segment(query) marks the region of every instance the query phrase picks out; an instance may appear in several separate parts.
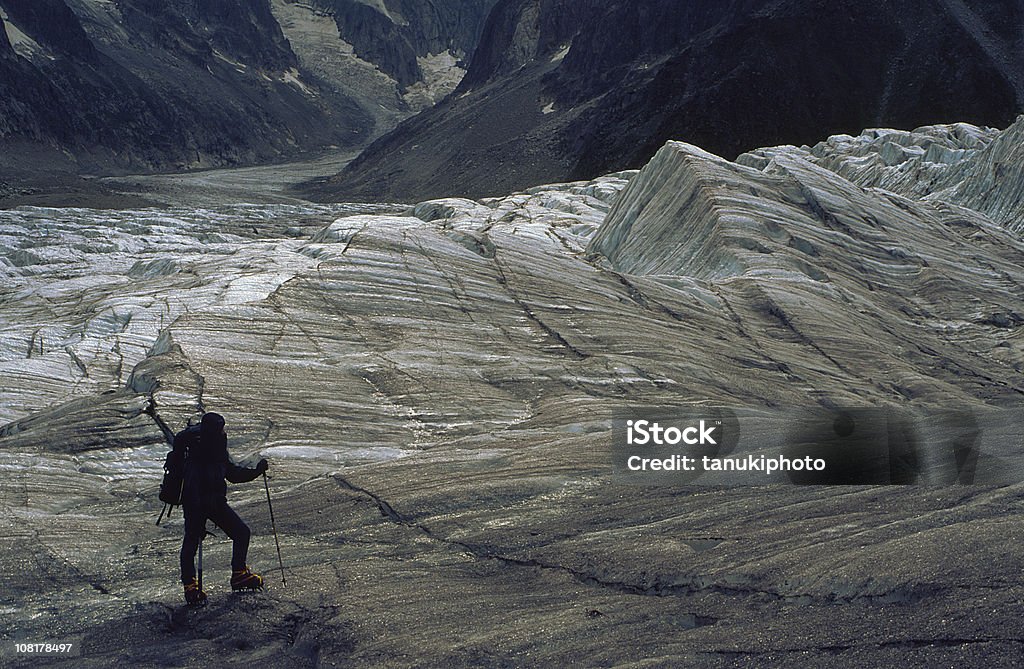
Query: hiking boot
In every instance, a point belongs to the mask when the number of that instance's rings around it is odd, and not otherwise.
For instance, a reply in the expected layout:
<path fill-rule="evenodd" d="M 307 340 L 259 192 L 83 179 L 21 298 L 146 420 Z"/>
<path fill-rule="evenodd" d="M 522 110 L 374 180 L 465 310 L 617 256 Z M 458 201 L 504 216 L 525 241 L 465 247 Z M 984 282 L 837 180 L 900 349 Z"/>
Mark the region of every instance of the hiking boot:
<path fill-rule="evenodd" d="M 263 580 L 261 576 L 254 573 L 247 566 L 241 570 L 233 570 L 231 580 L 231 586 L 233 591 L 246 590 L 260 590 L 263 586 Z"/>
<path fill-rule="evenodd" d="M 207 595 L 199 588 L 198 579 L 194 578 L 189 582 L 184 584 L 184 596 L 186 601 L 189 606 L 204 606 L 207 602 Z"/>

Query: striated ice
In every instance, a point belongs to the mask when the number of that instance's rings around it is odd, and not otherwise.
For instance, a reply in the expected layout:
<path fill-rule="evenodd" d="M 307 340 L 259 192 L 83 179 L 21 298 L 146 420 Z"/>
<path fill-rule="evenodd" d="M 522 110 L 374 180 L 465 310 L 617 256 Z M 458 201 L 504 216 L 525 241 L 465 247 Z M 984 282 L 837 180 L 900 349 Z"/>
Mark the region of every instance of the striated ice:
<path fill-rule="evenodd" d="M 974 413 L 1020 406 L 1024 365 L 1024 244 L 1012 224 L 1019 182 L 994 175 L 1014 175 L 1014 134 L 959 125 L 831 138 L 815 147 L 772 147 L 730 162 L 687 144 L 672 141 L 642 170 L 579 183 L 555 184 L 478 202 L 450 199 L 402 207 L 280 205 L 116 212 L 28 209 L 0 213 L 0 547 L 0 624 L 38 639 L 83 633 L 93 666 L 192 662 L 187 653 L 300 666 L 312 662 L 384 666 L 501 664 L 626 664 L 734 659 L 737 647 L 759 659 L 785 651 L 801 662 L 892 664 L 892 649 L 912 648 L 922 665 L 969 665 L 983 654 L 1011 658 L 1018 648 L 1020 486 L 874 487 L 639 488 L 616 485 L 609 476 L 610 423 L 625 407 L 726 405 L 760 409 L 825 405 L 928 407 Z M 251 560 L 272 582 L 258 604 L 226 595 L 229 543 L 218 537 L 207 545 L 211 581 L 210 636 L 202 638 L 174 611 L 180 515 L 157 527 L 156 489 L 167 436 L 207 409 L 226 414 L 233 457 L 248 464 L 266 455 L 289 588 L 269 570 L 276 556 L 262 484 L 231 487 L 231 500 L 254 530 Z M 884 626 L 893 641 L 879 645 L 866 634 Z"/>

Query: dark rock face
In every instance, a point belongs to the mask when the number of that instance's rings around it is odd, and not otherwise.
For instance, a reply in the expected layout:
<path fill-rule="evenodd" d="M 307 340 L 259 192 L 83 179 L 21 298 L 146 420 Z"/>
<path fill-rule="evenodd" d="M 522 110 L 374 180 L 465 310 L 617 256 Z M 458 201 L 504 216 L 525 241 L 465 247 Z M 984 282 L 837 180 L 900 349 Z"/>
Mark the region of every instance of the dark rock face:
<path fill-rule="evenodd" d="M 550 0 L 504 0 L 495 6 L 459 93 L 381 139 L 322 191 L 322 196 L 411 199 L 452 194 L 482 196 L 558 179 L 589 177 L 617 169 L 641 166 L 667 139 L 682 138 L 729 158 L 760 145 L 811 142 L 826 135 L 880 125 L 909 128 L 954 120 L 1001 126 L 1010 124 L 1024 99 L 1021 6 L 997 0 L 966 4 L 957 0 L 875 0 L 838 7 L 822 0 L 737 0 L 733 2 L 648 0 L 613 2 Z"/>
<path fill-rule="evenodd" d="M 330 144 L 353 146 L 366 139 L 373 122 L 349 99 L 319 89 L 314 77 L 303 79 L 295 56 L 271 12 L 268 0 L 254 2 L 235 0 L 157 2 L 153 0 L 119 0 L 114 4 L 89 0 L 1 0 L 8 25 L 20 38 L 17 45 L 5 34 L 0 49 L 0 144 L 11 161 L 8 171 L 46 166 L 51 154 L 73 163 L 70 169 L 100 170 L 201 167 L 272 160 Z"/>
<path fill-rule="evenodd" d="M 620 158 L 637 166 L 671 137 L 681 137 L 731 158 L 757 144 L 812 143 L 820 136 L 875 125 L 910 128 L 951 119 L 1005 127 L 1020 108 L 1024 86 L 1001 59 L 998 39 L 986 44 L 967 23 L 977 21 L 989 27 L 980 15 L 962 16 L 947 7 L 958 3 L 913 2 L 865 2 L 836 10 L 834 2 L 775 2 L 737 18 L 729 15 L 710 31 L 688 38 L 687 48 L 675 52 L 649 75 L 633 80 L 637 73 L 590 56 L 626 24 L 627 16 L 613 12 L 578 56 L 571 51 L 549 86 L 563 105 L 581 105 L 602 91 L 587 83 L 586 72 L 611 70 L 606 98 L 593 118 L 575 118 L 565 133 L 577 162 L 573 174 L 603 170 Z M 981 2 L 992 11 L 1004 6 L 1003 21 L 1020 12 L 1004 2 Z M 611 119 L 637 119 L 625 133 Z M 659 18 L 657 25 L 673 25 L 673 16 Z M 1013 67 L 1019 68 L 1024 61 L 1018 54 Z"/>
<path fill-rule="evenodd" d="M 279 70 L 297 66 L 298 62 L 272 13 L 268 2 L 239 2 L 235 0 L 182 0 L 171 4 L 160 0 L 120 0 L 119 5 L 127 23 L 140 34 L 149 36 L 166 48 L 174 49 L 183 47 L 203 61 L 214 55 L 215 50 L 231 58 L 253 66 L 269 70 Z"/>
<path fill-rule="evenodd" d="M 448 2 L 424 2 L 416 0 L 386 0 L 375 4 L 359 0 L 317 0 L 314 4 L 330 11 L 338 26 L 340 35 L 353 46 L 357 55 L 375 64 L 405 88 L 424 78 L 416 57 L 448 51 L 468 59 L 478 42 L 483 24 L 496 0 L 479 0 Z"/>
<path fill-rule="evenodd" d="M 31 37 L 41 42 L 48 42 L 56 51 L 69 56 L 90 57 L 95 54 L 95 50 L 78 19 L 62 0 L 9 0 L 3 3 L 3 7 L 13 22 Z"/>
<path fill-rule="evenodd" d="M 578 33 L 584 17 L 599 7 L 600 3 L 590 0 L 574 3 L 568 3 L 549 0 L 528 2 L 517 0 L 503 0 L 494 9 L 488 19 L 481 40 L 470 68 L 463 82 L 463 90 L 484 84 L 501 76 L 507 75 L 540 58 L 551 56 Z"/>

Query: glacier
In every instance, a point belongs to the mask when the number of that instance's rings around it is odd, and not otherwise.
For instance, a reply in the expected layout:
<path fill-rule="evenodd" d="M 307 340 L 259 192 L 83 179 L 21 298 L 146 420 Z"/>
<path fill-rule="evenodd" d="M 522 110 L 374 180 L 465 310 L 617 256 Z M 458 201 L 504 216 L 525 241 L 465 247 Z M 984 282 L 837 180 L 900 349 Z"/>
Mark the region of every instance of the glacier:
<path fill-rule="evenodd" d="M 627 406 L 888 406 L 983 411 L 1016 409 L 1024 392 L 1024 256 L 1021 157 L 1024 119 L 1003 131 L 960 124 L 832 137 L 813 147 L 769 147 L 727 161 L 684 142 L 670 142 L 643 169 L 477 201 L 454 198 L 404 205 L 218 205 L 118 211 L 24 208 L 0 212 L 0 538 L 0 627 L 26 637 L 82 636 L 81 666 L 267 660 L 299 667 L 343 663 L 382 666 L 585 663 L 726 666 L 740 657 L 757 663 L 888 666 L 912 652 L 921 663 L 973 666 L 1019 655 L 1022 486 L 633 488 L 612 484 L 608 463 L 611 416 Z M 230 549 L 222 537 L 206 544 L 211 603 L 199 616 L 181 609 L 175 571 L 181 517 L 156 527 L 156 492 L 167 435 L 207 409 L 226 415 L 232 452 L 239 459 L 268 456 L 289 587 L 279 585 L 263 491 L 251 486 L 231 490 L 231 500 L 253 527 L 253 567 L 267 570 L 272 586 L 262 598 L 231 597 L 215 578 Z"/>

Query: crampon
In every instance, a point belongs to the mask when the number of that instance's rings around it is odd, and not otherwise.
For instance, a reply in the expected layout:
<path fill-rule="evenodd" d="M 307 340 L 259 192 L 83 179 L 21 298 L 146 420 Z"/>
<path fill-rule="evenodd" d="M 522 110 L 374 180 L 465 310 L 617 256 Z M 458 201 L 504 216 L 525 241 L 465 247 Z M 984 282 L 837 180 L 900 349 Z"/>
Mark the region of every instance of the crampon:
<path fill-rule="evenodd" d="M 252 590 L 261 590 L 263 587 L 263 578 L 259 575 L 251 571 L 248 566 L 241 570 L 233 570 L 231 580 L 231 587 L 233 591 Z"/>
<path fill-rule="evenodd" d="M 190 582 L 184 584 L 184 595 L 187 605 L 195 607 L 207 605 L 207 596 L 205 592 L 200 589 L 197 579 L 193 578 Z"/>

